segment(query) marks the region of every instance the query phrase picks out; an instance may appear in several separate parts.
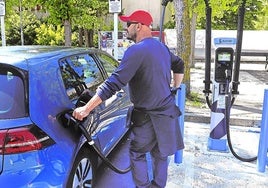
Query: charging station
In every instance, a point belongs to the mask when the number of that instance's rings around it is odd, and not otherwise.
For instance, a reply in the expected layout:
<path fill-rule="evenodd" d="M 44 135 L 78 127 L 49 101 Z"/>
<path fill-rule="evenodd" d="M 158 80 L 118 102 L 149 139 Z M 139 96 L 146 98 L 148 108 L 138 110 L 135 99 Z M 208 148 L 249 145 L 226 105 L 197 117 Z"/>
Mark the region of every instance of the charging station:
<path fill-rule="evenodd" d="M 204 79 L 205 88 L 203 91 L 205 95 L 207 104 L 211 110 L 211 131 L 208 140 L 208 150 L 215 150 L 224 152 L 228 152 L 230 150 L 233 155 L 238 159 L 244 162 L 249 162 L 257 160 L 257 156 L 246 158 L 239 156 L 234 150 L 232 146 L 230 135 L 230 111 L 233 104 L 235 100 L 235 96 L 239 94 L 238 87 L 239 83 L 240 62 L 242 45 L 243 29 L 245 10 L 246 0 L 242 0 L 238 10 L 238 16 L 237 35 L 236 39 L 228 38 L 214 38 L 215 50 L 215 67 L 213 83 L 213 89 L 212 104 L 210 103 L 209 96 L 211 92 L 210 87 L 211 82 L 210 78 L 211 70 L 211 15 L 212 11 L 209 0 L 204 0 L 206 7 L 206 29 L 205 72 L 205 81 Z M 229 148 L 228 150 L 227 144 L 228 143 Z"/>
<path fill-rule="evenodd" d="M 234 56 L 234 47 L 236 43 L 236 38 L 214 38 L 215 49 L 215 61 L 214 78 L 212 83 L 213 85 L 212 95 L 211 116 L 211 121 L 210 125 L 211 131 L 208 140 L 208 150 L 215 150 L 224 152 L 228 152 L 226 132 L 226 103 L 225 96 L 228 92 L 229 84 L 227 84 L 231 81 L 232 75 L 233 64 Z"/>

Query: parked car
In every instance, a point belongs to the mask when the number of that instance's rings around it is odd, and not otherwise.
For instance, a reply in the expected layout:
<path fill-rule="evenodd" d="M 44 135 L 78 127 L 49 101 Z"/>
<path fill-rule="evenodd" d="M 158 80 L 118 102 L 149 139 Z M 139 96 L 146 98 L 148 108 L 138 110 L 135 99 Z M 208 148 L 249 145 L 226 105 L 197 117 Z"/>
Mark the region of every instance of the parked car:
<path fill-rule="evenodd" d="M 91 187 L 95 180 L 96 170 L 100 162 L 94 151 L 80 132 L 72 128 L 66 128 L 59 115 L 66 110 L 75 108 L 82 92 L 86 89 L 93 94 L 97 88 L 113 71 L 117 67 L 118 63 L 113 57 L 106 53 L 96 49 L 42 46 L 14 46 L 12 47 L 0 47 L 0 172 L 0 187 L 18 188 L 23 187 Z M 127 88 L 123 88 L 112 97 L 104 102 L 92 112 L 83 123 L 95 142 L 100 151 L 106 156 L 111 152 L 128 131 L 126 124 L 127 118 L 127 110 L 130 104 Z"/>

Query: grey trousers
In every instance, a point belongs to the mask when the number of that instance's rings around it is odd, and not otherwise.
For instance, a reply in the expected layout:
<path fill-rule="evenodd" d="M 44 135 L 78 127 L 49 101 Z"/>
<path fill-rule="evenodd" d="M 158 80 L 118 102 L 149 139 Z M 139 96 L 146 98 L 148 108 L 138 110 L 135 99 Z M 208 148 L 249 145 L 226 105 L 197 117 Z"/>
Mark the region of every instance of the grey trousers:
<path fill-rule="evenodd" d="M 168 156 L 164 156 L 159 152 L 157 141 L 154 130 L 151 120 L 150 120 L 141 125 L 133 126 L 131 134 L 130 151 L 130 158 L 132 170 L 132 174 L 133 180 L 137 188 L 165 188 L 167 179 L 168 161 Z M 153 172 L 153 179 L 151 182 L 148 175 L 148 167 L 146 157 L 146 152 L 150 152 L 152 160 Z"/>

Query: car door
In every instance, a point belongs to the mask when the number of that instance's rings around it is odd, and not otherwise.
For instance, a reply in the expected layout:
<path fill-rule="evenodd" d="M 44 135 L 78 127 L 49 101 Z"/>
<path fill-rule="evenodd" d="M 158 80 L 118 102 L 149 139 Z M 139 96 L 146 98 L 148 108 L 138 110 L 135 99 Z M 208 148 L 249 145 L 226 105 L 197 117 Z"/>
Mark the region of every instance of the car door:
<path fill-rule="evenodd" d="M 90 133 L 96 144 L 104 154 L 108 153 L 111 150 L 126 131 L 125 124 L 125 110 L 121 110 L 122 106 L 122 102 L 121 98 L 126 95 L 123 89 L 122 91 L 118 92 L 113 96 L 94 109 L 94 110 L 90 115 L 90 125 L 87 120 L 85 125 Z M 65 58 L 60 61 L 60 67 L 66 90 L 67 95 L 68 95 L 71 102 L 75 104 L 78 102 L 79 98 L 84 91 L 87 91 L 92 96 L 94 95 L 98 86 L 103 82 L 107 75 L 103 67 L 99 62 L 94 54 L 81 54 L 72 56 Z"/>
<path fill-rule="evenodd" d="M 102 111 L 98 114 L 100 115 L 100 119 L 99 125 L 102 129 L 98 134 L 98 138 L 99 142 L 103 149 L 104 153 L 108 153 L 125 134 L 127 132 L 128 128 L 126 125 L 127 110 L 131 104 L 129 98 L 128 90 L 127 86 L 118 91 L 112 97 L 103 102 L 102 107 L 103 105 Z M 95 55 L 100 66 L 103 69 L 105 77 L 106 78 L 112 74 L 117 67 L 119 63 L 112 57 L 110 55 L 100 51 L 98 51 Z M 109 124 L 109 126 L 106 125 Z"/>

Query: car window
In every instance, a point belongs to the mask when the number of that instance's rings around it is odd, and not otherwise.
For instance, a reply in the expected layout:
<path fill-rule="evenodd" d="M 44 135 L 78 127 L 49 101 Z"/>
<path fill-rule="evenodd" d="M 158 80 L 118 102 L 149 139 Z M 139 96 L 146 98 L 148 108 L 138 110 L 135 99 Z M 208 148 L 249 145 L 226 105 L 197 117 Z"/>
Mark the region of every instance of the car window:
<path fill-rule="evenodd" d="M 118 64 L 119 64 L 118 61 L 117 61 L 108 55 L 103 53 L 99 53 L 98 56 L 98 57 L 100 60 L 102 64 L 108 75 L 109 76 L 111 75 L 113 71 L 117 68 Z"/>
<path fill-rule="evenodd" d="M 2 68 L 1 66 L 0 71 L 0 119 L 5 119 L 14 118 L 25 117 L 27 112 L 26 111 L 25 97 L 25 93 L 23 81 L 21 77 L 20 76 L 19 72 L 14 69 L 10 68 Z"/>
<path fill-rule="evenodd" d="M 87 88 L 94 92 L 97 88 L 104 80 L 100 71 L 96 63 L 92 57 L 86 54 L 82 54 L 84 55 L 78 55 L 70 57 L 67 58 L 60 61 L 60 67 L 62 76 L 67 93 L 67 94 L 72 101 L 77 99 L 86 88 Z"/>

